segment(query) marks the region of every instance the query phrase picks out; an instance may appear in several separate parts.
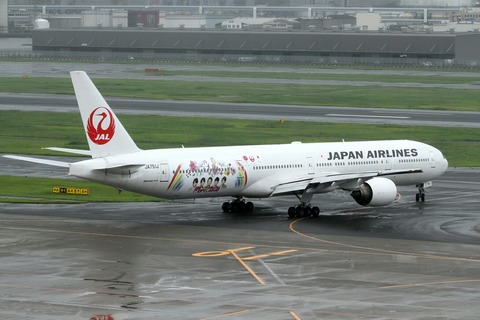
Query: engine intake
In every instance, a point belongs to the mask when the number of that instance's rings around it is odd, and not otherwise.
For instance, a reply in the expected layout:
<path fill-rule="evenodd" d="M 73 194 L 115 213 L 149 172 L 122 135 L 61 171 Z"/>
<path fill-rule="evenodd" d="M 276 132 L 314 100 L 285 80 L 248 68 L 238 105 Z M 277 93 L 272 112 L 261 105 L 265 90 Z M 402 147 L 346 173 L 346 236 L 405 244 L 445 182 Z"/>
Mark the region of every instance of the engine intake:
<path fill-rule="evenodd" d="M 397 190 L 396 186 L 394 182 L 388 179 L 384 178 L 373 178 L 360 185 L 359 189 L 352 192 L 351 195 L 357 203 L 363 206 L 384 206 L 389 204 L 393 202 L 396 198 L 397 194 Z"/>

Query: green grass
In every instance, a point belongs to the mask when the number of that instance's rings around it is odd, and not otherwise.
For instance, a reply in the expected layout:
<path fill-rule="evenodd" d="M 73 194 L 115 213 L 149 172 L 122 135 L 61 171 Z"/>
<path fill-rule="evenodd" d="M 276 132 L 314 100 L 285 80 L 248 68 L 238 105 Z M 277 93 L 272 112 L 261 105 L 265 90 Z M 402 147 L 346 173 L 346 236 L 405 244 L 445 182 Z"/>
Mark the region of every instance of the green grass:
<path fill-rule="evenodd" d="M 88 202 L 121 202 L 144 201 L 160 201 L 160 199 L 124 191 L 120 193 L 116 189 L 91 182 L 78 180 L 53 179 L 45 178 L 19 177 L 5 176 L 0 176 L 0 183 L 1 187 L 0 196 L 0 202 L 31 203 L 65 203 Z M 52 193 L 53 187 L 82 188 L 86 188 L 90 190 L 89 195 L 75 195 Z"/>
<path fill-rule="evenodd" d="M 120 119 L 140 148 L 147 149 L 177 147 L 192 147 L 234 145 L 245 145 L 279 143 L 288 143 L 292 141 L 313 142 L 340 141 L 354 141 L 384 139 L 408 139 L 421 141 L 436 146 L 442 150 L 452 166 L 480 166 L 480 142 L 478 138 L 478 129 L 462 128 L 422 127 L 386 125 L 305 122 L 287 121 L 281 125 L 279 121 L 224 119 L 212 119 L 185 117 L 166 117 L 146 115 L 121 115 Z M 74 113 L 61 113 L 6 111 L 0 111 L 0 153 L 51 155 L 56 153 L 40 148 L 52 146 L 81 149 L 88 149 L 86 140 L 79 115 Z"/>
<path fill-rule="evenodd" d="M 319 105 L 368 107 L 447 110 L 457 110 L 480 111 L 480 90 L 443 89 L 433 88 L 362 86 L 312 85 L 259 83 L 232 83 L 226 82 L 141 80 L 93 79 L 103 95 L 140 98 L 213 101 L 247 103 L 263 103 L 305 105 Z M 36 93 L 73 94 L 72 84 L 68 78 L 24 78 L 0 77 L 0 90 L 4 92 L 22 93 L 27 92 Z"/>
<path fill-rule="evenodd" d="M 286 71 L 276 72 L 264 72 L 260 69 L 256 72 L 239 70 L 231 71 L 226 70 L 218 71 L 213 71 L 177 70 L 161 70 L 154 72 L 137 71 L 137 73 L 143 73 L 149 76 L 153 76 L 164 77 L 180 75 L 193 76 L 221 77 L 242 78 L 286 79 L 295 80 L 323 80 L 346 81 L 350 81 L 399 83 L 445 84 L 467 84 L 478 85 L 480 82 L 480 76 L 471 76 L 467 77 L 463 76 L 445 75 L 410 75 L 388 74 L 375 74 L 329 73 L 328 71 L 318 72 L 309 72 L 305 68 L 303 72 L 290 72 Z"/>

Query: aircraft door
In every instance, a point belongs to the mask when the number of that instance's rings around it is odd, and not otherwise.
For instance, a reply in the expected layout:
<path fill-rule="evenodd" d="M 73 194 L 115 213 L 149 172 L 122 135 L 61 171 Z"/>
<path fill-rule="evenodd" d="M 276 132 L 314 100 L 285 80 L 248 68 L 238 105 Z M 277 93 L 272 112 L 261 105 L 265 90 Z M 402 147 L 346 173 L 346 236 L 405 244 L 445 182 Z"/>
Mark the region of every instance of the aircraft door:
<path fill-rule="evenodd" d="M 388 159 L 388 157 L 385 161 L 385 170 L 391 170 L 392 168 L 392 164 L 391 159 Z"/>
<path fill-rule="evenodd" d="M 315 169 L 313 157 L 308 157 L 306 158 L 307 162 L 307 171 L 309 175 L 311 175 L 315 174 Z"/>
<path fill-rule="evenodd" d="M 169 180 L 169 168 L 168 164 L 164 163 L 160 164 L 160 182 L 168 182 Z"/>
<path fill-rule="evenodd" d="M 434 154 L 431 150 L 430 152 L 430 156 L 431 168 L 435 168 L 436 166 L 436 164 Z"/>

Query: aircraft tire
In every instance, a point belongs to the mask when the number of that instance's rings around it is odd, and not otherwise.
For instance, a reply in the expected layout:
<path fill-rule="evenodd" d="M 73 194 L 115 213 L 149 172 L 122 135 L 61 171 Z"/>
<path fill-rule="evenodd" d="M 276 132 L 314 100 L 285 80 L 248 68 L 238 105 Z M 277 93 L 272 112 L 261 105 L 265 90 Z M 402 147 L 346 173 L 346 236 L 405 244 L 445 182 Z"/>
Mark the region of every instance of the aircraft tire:
<path fill-rule="evenodd" d="M 254 204 L 253 203 L 249 201 L 250 202 L 246 202 L 245 205 L 245 212 L 249 213 L 253 212 L 254 208 Z"/>
<path fill-rule="evenodd" d="M 304 215 L 304 207 L 300 206 L 297 206 L 295 210 L 296 212 L 296 217 L 303 217 Z"/>
<path fill-rule="evenodd" d="M 222 211 L 225 213 L 229 213 L 230 211 L 230 203 L 228 202 L 224 202 L 222 205 Z"/>
<path fill-rule="evenodd" d="M 236 212 L 245 212 L 245 202 L 241 201 L 239 201 L 236 205 L 236 210 L 237 208 Z"/>
<path fill-rule="evenodd" d="M 312 208 L 310 206 L 306 206 L 303 211 L 304 211 L 304 212 L 303 216 L 306 217 L 311 217 L 312 215 Z"/>
<path fill-rule="evenodd" d="M 289 219 L 290 218 L 294 218 L 296 215 L 296 209 L 293 207 L 289 207 L 288 212 Z"/>

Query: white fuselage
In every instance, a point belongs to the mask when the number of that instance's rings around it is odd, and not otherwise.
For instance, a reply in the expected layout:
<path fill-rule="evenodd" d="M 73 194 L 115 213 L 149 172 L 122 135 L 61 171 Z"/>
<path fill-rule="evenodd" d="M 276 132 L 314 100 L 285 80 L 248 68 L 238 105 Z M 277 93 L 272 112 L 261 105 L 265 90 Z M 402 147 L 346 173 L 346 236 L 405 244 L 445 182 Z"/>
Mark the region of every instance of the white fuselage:
<path fill-rule="evenodd" d="M 324 177 L 369 172 L 376 172 L 398 185 L 414 185 L 435 179 L 444 173 L 448 164 L 442 153 L 436 148 L 420 142 L 405 140 L 388 141 L 349 142 L 329 143 L 299 143 L 272 145 L 239 146 L 150 150 L 93 159 L 70 164 L 70 175 L 94 181 L 121 189 L 168 199 L 200 198 L 204 197 L 241 196 L 253 198 L 261 198 L 273 196 L 275 187 L 284 184 L 311 179 L 319 176 Z M 328 192 L 336 188 L 349 189 L 335 183 L 320 183 L 313 189 L 314 193 Z"/>

